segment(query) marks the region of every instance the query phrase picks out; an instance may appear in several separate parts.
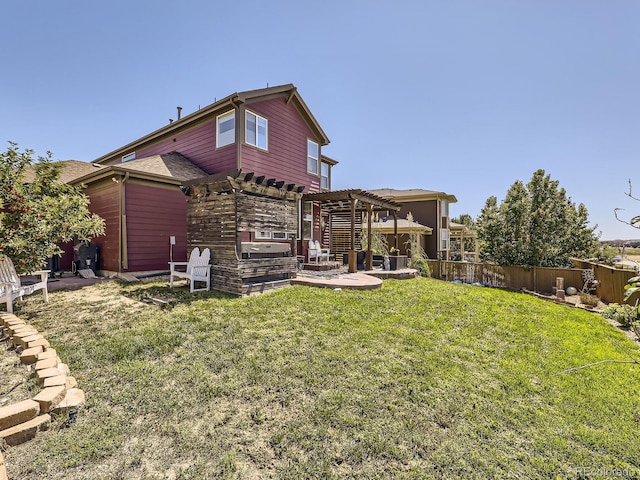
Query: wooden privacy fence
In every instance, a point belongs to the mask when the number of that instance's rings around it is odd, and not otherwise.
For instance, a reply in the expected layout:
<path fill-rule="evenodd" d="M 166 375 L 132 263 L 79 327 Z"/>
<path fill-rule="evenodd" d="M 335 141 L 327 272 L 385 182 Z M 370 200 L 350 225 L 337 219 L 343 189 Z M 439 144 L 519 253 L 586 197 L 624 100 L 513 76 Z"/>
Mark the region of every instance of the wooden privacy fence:
<path fill-rule="evenodd" d="M 480 283 L 484 285 L 519 290 L 524 289 L 541 292 L 552 292 L 552 287 L 556 286 L 556 277 L 563 277 L 565 289 L 571 285 L 579 290 L 583 287 L 582 269 L 594 269 L 595 278 L 599 283 L 595 294 L 608 303 L 623 303 L 624 286 L 630 278 L 636 275 L 633 271 L 617 269 L 602 265 L 581 261 L 573 261 L 578 268 L 554 268 L 538 267 L 504 266 L 489 264 L 433 260 L 427 260 L 433 277 L 449 281 L 459 280 L 465 283 Z M 627 303 L 634 303 L 636 299 L 632 298 Z"/>

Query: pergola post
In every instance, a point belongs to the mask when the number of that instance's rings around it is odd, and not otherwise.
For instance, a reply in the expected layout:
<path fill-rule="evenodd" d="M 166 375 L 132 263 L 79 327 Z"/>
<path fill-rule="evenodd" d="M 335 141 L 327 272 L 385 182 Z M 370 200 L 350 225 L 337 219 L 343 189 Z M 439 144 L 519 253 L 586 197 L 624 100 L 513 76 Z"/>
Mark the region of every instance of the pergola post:
<path fill-rule="evenodd" d="M 398 241 L 397 220 L 397 212 L 392 210 L 392 214 L 394 222 L 394 234 L 393 232 L 394 238 L 394 248 L 396 252 L 396 256 L 398 253 Z"/>
<path fill-rule="evenodd" d="M 355 247 L 355 226 L 356 208 L 356 204 L 357 200 L 351 197 L 350 202 L 351 224 L 351 229 L 350 248 L 348 256 L 348 273 L 357 273 L 357 253 Z"/>
<path fill-rule="evenodd" d="M 367 219 L 367 247 L 365 263 L 365 270 L 369 271 L 373 269 L 373 262 L 371 246 L 373 236 L 372 231 L 372 220 L 373 212 L 371 203 L 366 203 Z"/>

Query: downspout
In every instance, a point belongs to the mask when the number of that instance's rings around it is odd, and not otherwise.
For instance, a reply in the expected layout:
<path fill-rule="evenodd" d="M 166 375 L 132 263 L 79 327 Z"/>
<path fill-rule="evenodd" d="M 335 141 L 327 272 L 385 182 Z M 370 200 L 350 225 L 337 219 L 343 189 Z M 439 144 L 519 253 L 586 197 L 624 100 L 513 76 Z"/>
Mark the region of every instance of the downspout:
<path fill-rule="evenodd" d="M 120 270 L 121 272 L 128 269 L 128 254 L 127 241 L 126 218 L 126 210 L 125 183 L 129 178 L 130 173 L 126 172 L 124 176 L 120 180 Z"/>
<path fill-rule="evenodd" d="M 241 108 L 242 103 L 237 96 L 231 100 L 232 106 L 233 104 L 236 111 L 235 119 L 236 123 L 235 135 L 237 154 L 237 170 L 241 171 L 242 167 L 242 145 L 244 141 L 244 123 L 242 120 L 244 110 L 245 109 Z"/>

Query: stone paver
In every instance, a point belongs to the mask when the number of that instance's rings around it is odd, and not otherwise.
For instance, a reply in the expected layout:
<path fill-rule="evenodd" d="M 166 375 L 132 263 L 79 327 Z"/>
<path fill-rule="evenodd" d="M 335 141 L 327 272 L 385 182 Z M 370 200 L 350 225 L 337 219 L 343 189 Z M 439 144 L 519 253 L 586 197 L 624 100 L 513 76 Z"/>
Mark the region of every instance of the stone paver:
<path fill-rule="evenodd" d="M 67 389 L 63 384 L 62 386 L 55 386 L 44 388 L 32 399 L 40 404 L 40 412 L 48 413 L 64 399 Z"/>
<path fill-rule="evenodd" d="M 53 409 L 53 413 L 64 413 L 72 408 L 76 408 L 85 403 L 85 395 L 83 390 L 76 388 L 72 388 L 67 391 L 65 397 L 58 405 L 58 406 Z"/>
<path fill-rule="evenodd" d="M 38 362 L 39 360 L 43 360 L 49 358 L 55 358 L 57 357 L 57 353 L 55 349 L 50 348 L 46 350 L 45 350 L 38 354 L 37 358 Z"/>
<path fill-rule="evenodd" d="M 52 357 L 54 358 L 47 358 L 40 360 L 38 360 L 35 364 L 35 369 L 38 370 L 55 367 L 57 367 L 58 364 L 57 357 Z"/>
<path fill-rule="evenodd" d="M 49 368 L 41 370 L 36 371 L 35 375 L 37 380 L 38 380 L 39 385 L 42 385 L 44 379 L 47 378 L 56 376 L 60 375 L 61 372 L 55 367 L 51 367 L 53 368 Z"/>
<path fill-rule="evenodd" d="M 8 429 L 0 431 L 0 440 L 4 440 L 9 446 L 13 446 L 18 445 L 35 437 L 36 433 L 41 430 L 47 430 L 50 424 L 51 418 L 49 414 L 42 414 L 26 422 L 17 425 Z"/>
<path fill-rule="evenodd" d="M 45 339 L 43 338 L 33 341 L 29 342 L 26 346 L 26 348 L 30 348 L 36 346 L 43 346 L 47 350 L 50 346 L 49 342 Z"/>
<path fill-rule="evenodd" d="M 22 363 L 27 364 L 32 364 L 36 362 L 39 354 L 43 351 L 43 346 L 38 346 L 30 348 L 23 351 L 20 355 L 20 359 Z"/>
<path fill-rule="evenodd" d="M 4 430 L 32 419 L 40 413 L 40 407 L 39 403 L 33 400 L 25 400 L 2 407 L 0 407 L 0 430 Z"/>
<path fill-rule="evenodd" d="M 6 469 L 2 452 L 0 452 L 0 480 L 8 480 L 8 475 Z"/>

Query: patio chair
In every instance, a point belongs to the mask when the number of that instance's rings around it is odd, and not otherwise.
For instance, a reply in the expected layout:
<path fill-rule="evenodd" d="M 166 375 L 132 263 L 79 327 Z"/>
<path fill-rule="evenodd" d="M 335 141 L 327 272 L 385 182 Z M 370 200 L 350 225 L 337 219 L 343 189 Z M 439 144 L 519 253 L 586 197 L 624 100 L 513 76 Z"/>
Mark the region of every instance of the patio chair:
<path fill-rule="evenodd" d="M 195 247 L 192 251 L 188 262 L 168 262 L 170 267 L 170 287 L 173 287 L 173 283 L 174 277 L 181 279 L 185 279 L 189 280 L 191 293 L 199 291 L 208 291 L 210 288 L 210 251 L 207 247 L 201 253 L 199 248 Z M 195 287 L 195 282 L 205 282 L 207 287 L 196 289 Z M 186 271 L 177 270 L 176 266 L 186 266 Z"/>
<path fill-rule="evenodd" d="M 309 240 L 308 246 L 308 250 L 309 262 L 315 259 L 315 263 L 319 263 L 319 260 L 324 259 L 329 260 L 330 256 L 330 249 L 322 249 L 319 240 Z"/>
<path fill-rule="evenodd" d="M 0 259 L 0 303 L 6 303 L 8 313 L 13 313 L 13 299 L 19 298 L 21 301 L 25 295 L 29 295 L 41 289 L 43 293 L 44 301 L 48 302 L 47 276 L 51 270 L 40 270 L 31 273 L 40 276 L 40 281 L 28 284 L 22 285 L 20 279 L 10 258 L 4 257 Z"/>

